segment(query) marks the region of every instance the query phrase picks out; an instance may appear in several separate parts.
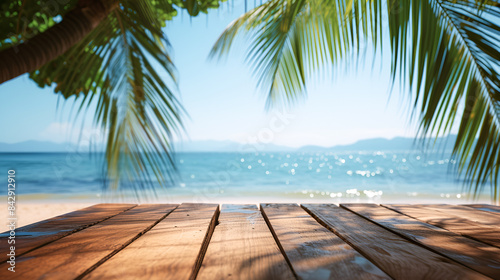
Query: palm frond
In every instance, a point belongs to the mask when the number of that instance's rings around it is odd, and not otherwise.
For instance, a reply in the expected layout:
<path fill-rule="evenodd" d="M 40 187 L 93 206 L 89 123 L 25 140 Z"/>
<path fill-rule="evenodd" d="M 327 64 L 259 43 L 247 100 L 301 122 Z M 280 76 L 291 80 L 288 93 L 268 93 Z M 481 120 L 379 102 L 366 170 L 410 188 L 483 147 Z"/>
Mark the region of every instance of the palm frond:
<path fill-rule="evenodd" d="M 195 16 L 201 12 L 207 13 L 209 9 L 219 7 L 219 0 L 197 0 L 193 1 L 173 0 L 162 1 L 140 0 L 122 0 L 117 8 L 96 28 L 84 39 L 64 54 L 29 75 L 40 87 L 56 85 L 55 92 L 67 99 L 74 97 L 80 104 L 77 113 L 88 112 L 97 103 L 94 114 L 94 124 L 107 131 L 106 158 L 105 172 L 112 189 L 132 189 L 138 197 L 149 195 L 145 189 L 154 191 L 158 182 L 162 187 L 173 182 L 177 175 L 173 157 L 172 136 L 183 132 L 181 119 L 186 113 L 175 96 L 176 88 L 175 69 L 169 54 L 169 44 L 161 28 L 170 20 L 178 14 L 178 10 L 187 9 L 189 16 Z M 69 9 L 77 2 L 73 0 L 64 9 Z M 6 39 L 0 43 L 10 44 L 12 40 Z"/>
<path fill-rule="evenodd" d="M 219 57 L 228 53 L 237 35 L 244 34 L 251 40 L 247 58 L 250 62 L 259 81 L 259 87 L 268 93 L 268 106 L 283 105 L 294 102 L 305 95 L 307 80 L 315 73 L 323 71 L 326 65 L 335 64 L 340 60 L 347 57 L 356 59 L 356 55 L 361 52 L 360 43 L 370 36 L 375 38 L 374 45 L 378 46 L 377 36 L 381 31 L 381 17 L 382 5 L 375 1 L 362 0 L 356 1 L 315 1 L 299 0 L 293 1 L 273 0 L 265 3 L 246 13 L 229 25 L 216 42 L 210 54 L 210 58 Z"/>
<path fill-rule="evenodd" d="M 500 80 L 498 73 L 500 69 L 500 7 L 497 1 L 457 1 L 429 0 L 427 1 L 403 1 L 401 5 L 403 12 L 399 14 L 389 13 L 391 42 L 402 42 L 404 37 L 412 38 L 412 46 L 392 44 L 394 74 L 397 67 L 403 72 L 402 78 L 407 77 L 410 87 L 415 92 L 414 107 L 420 118 L 420 126 L 419 135 L 424 136 L 445 134 L 449 132 L 458 121 L 459 129 L 453 152 L 459 163 L 457 166 L 459 173 L 464 174 L 469 189 L 477 198 L 488 181 L 491 185 L 491 196 L 495 201 L 499 201 L 498 184 L 500 157 Z"/>
<path fill-rule="evenodd" d="M 392 59 L 392 78 L 394 84 L 398 76 L 403 83 L 409 85 L 409 91 L 416 93 L 412 96 L 414 111 L 420 122 L 419 136 L 439 135 L 449 133 L 460 118 L 459 132 L 452 156 L 459 158 L 458 171 L 464 174 L 470 190 L 477 196 L 487 181 L 491 182 L 493 199 L 499 201 L 498 182 L 500 158 L 500 83 L 499 79 L 500 61 L 500 4 L 496 1 L 453 0 L 395 1 L 365 0 L 343 1 L 296 0 L 292 1 L 276 0 L 267 2 L 243 15 L 226 29 L 213 48 L 211 56 L 220 56 L 228 52 L 236 36 L 241 33 L 251 34 L 249 58 L 259 79 L 260 85 L 267 91 L 270 104 L 292 103 L 305 93 L 307 77 L 318 72 L 325 64 L 334 65 L 341 59 L 351 59 L 361 54 L 360 42 L 372 41 L 375 51 L 381 47 L 386 30 L 382 30 L 383 17 L 387 15 L 388 30 Z"/>
<path fill-rule="evenodd" d="M 42 86 L 56 83 L 56 90 L 66 98 L 75 96 L 80 103 L 79 111 L 89 108 L 93 103 L 97 103 L 95 114 L 95 124 L 108 131 L 106 149 L 106 172 L 114 188 L 122 187 L 143 188 L 152 187 L 156 180 L 165 186 L 175 175 L 171 141 L 173 135 L 182 131 L 181 117 L 185 113 L 171 88 L 175 88 L 175 69 L 167 51 L 169 44 L 161 28 L 163 24 L 157 15 L 157 10 L 147 1 L 130 1 L 122 1 L 121 8 L 114 11 L 94 30 L 82 41 L 70 49 L 67 53 L 32 73 L 30 77 Z"/>

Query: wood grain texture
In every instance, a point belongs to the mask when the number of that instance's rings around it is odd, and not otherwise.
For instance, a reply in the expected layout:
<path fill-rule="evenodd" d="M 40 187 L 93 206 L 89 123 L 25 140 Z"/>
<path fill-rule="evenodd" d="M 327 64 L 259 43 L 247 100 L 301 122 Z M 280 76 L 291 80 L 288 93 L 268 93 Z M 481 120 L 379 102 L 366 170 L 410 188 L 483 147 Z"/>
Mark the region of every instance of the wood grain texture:
<path fill-rule="evenodd" d="M 16 229 L 15 246 L 17 257 L 38 247 L 98 223 L 136 206 L 135 204 L 99 204 L 88 207 L 62 215 L 35 223 Z M 12 244 L 8 244 L 6 237 L 10 235 L 8 231 L 0 235 L 0 262 L 4 263 L 7 259 L 6 255 L 8 250 Z"/>
<path fill-rule="evenodd" d="M 16 273 L 7 272 L 7 263 L 0 265 L 0 279 L 7 279 L 6 271 L 11 279 L 74 279 L 98 263 L 104 260 L 127 245 L 150 228 L 174 209 L 176 205 L 149 204 L 151 205 L 140 205 L 128 211 L 124 212 L 98 224 L 60 239 L 28 253 L 16 259 Z"/>
<path fill-rule="evenodd" d="M 422 245 L 451 259 L 492 278 L 496 279 L 500 279 L 500 249 L 465 237 L 438 227 L 427 224 L 394 211 L 378 205 L 372 204 L 342 204 L 341 206 L 346 208 L 404 237 L 409 240 Z"/>
<path fill-rule="evenodd" d="M 496 213 L 491 213 L 484 211 L 461 205 L 437 204 L 424 204 L 420 206 L 441 212 L 445 212 L 451 214 L 464 218 L 477 223 L 494 227 L 500 228 L 500 215 L 494 214 Z"/>
<path fill-rule="evenodd" d="M 264 217 L 272 229 L 281 246 L 299 279 L 391 279 L 391 278 L 340 238 L 330 231 L 321 225 L 302 208 L 296 204 L 261 204 L 261 210 Z"/>
<path fill-rule="evenodd" d="M 124 278 L 137 279 L 194 279 L 202 259 L 216 223 L 219 210 L 219 204 L 196 204 L 184 203 L 149 231 L 84 277 L 84 279 L 120 279 Z"/>
<path fill-rule="evenodd" d="M 471 207 L 478 210 L 485 211 L 489 213 L 497 214 L 500 215 L 500 206 L 493 205 L 487 204 L 467 204 L 463 206 Z"/>
<path fill-rule="evenodd" d="M 303 206 L 308 212 L 329 229 L 341 237 L 354 248 L 368 258 L 386 273 L 396 279 L 490 279 L 483 275 L 413 243 L 365 219 L 345 209 L 329 204 L 319 204 L 315 205 L 309 204 Z"/>
<path fill-rule="evenodd" d="M 196 279 L 270 279 L 295 279 L 293 273 L 279 249 L 266 223 L 256 205 L 223 205 L 221 211 L 219 218 L 219 223 L 216 227 L 211 240 L 200 270 Z"/>
<path fill-rule="evenodd" d="M 393 204 L 389 205 L 381 205 L 383 206 L 414 218 L 429 224 L 431 224 L 459 234 L 469 237 L 493 246 L 500 247 L 500 231 L 498 228 L 482 224 L 446 211 L 438 211 L 425 206 L 413 205 L 406 205 Z"/>

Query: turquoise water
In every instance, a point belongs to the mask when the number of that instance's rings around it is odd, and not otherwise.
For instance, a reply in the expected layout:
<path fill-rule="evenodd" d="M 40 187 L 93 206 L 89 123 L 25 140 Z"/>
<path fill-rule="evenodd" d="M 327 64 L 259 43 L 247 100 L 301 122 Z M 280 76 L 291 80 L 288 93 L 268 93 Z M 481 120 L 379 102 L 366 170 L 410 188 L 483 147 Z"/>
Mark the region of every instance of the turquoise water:
<path fill-rule="evenodd" d="M 456 164 L 445 154 L 422 154 L 414 152 L 380 152 L 316 153 L 182 153 L 175 155 L 181 177 L 176 183 L 157 193 L 159 198 L 210 201 L 231 197 L 246 198 L 310 200 L 325 200 L 340 201 L 356 199 L 360 201 L 427 200 L 465 200 L 467 195 L 453 170 Z M 13 168 L 16 172 L 17 194 L 35 198 L 65 197 L 70 198 L 100 198 L 111 195 L 103 191 L 102 162 L 96 157 L 91 157 L 87 154 L 67 153 L 2 153 L 0 159 L 0 166 L 7 179 L 7 171 Z"/>

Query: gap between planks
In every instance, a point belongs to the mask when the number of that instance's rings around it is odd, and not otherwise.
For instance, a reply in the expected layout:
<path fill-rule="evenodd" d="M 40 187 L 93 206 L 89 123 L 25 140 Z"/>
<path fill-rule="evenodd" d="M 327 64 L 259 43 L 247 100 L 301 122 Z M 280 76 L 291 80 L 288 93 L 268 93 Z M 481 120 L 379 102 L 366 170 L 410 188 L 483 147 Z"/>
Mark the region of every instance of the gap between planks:
<path fill-rule="evenodd" d="M 170 213 L 178 205 L 155 205 L 148 204 L 135 207 L 98 224 L 59 239 L 22 256 L 17 259 L 19 271 L 9 277 L 13 279 L 34 279 L 42 277 L 53 279 L 59 279 L 78 278 L 86 271 L 128 245 Z M 0 276 L 3 275 L 4 268 L 1 264 Z"/>
<path fill-rule="evenodd" d="M 485 221 L 481 219 L 476 221 L 469 215 L 462 216 L 453 209 L 449 209 L 446 211 L 440 211 L 433 207 L 428 207 L 425 205 L 390 204 L 389 204 L 380 204 L 382 206 L 402 214 L 432 225 L 457 233 L 486 244 L 500 248 L 500 237 L 498 233 L 500 227 L 489 225 L 484 223 Z M 491 217 L 495 217 L 494 214 L 483 212 L 483 216 L 487 215 Z M 482 212 L 473 208 L 468 208 L 472 211 Z"/>
<path fill-rule="evenodd" d="M 341 207 L 350 211 L 408 240 L 429 250 L 448 258 L 494 279 L 500 279 L 500 249 L 435 226 L 420 221 L 379 205 L 373 204 L 357 204 L 340 204 Z"/>
<path fill-rule="evenodd" d="M 371 262 L 334 233 L 329 230 L 320 224 L 302 208 L 297 204 L 261 204 L 261 211 L 273 235 L 283 254 L 299 279 L 392 279 Z"/>
<path fill-rule="evenodd" d="M 239 205 L 223 204 L 219 218 L 219 223 L 215 229 L 200 270 L 196 279 L 296 279 L 291 268 L 287 262 L 263 217 L 261 212 L 255 204 L 249 205 Z"/>
<path fill-rule="evenodd" d="M 184 203 L 133 243 L 110 258 L 103 264 L 84 275 L 83 279 L 118 279 L 126 276 L 135 279 L 194 279 L 199 269 L 216 224 L 219 213 L 219 204 L 198 204 Z"/>
<path fill-rule="evenodd" d="M 41 221 L 16 229 L 16 257 L 20 257 L 37 249 L 47 245 L 60 239 L 105 221 L 127 211 L 131 210 L 137 206 L 136 204 L 97 204 L 91 206 Z M 7 251 L 11 245 L 7 243 L 7 239 L 1 238 L 0 243 L 0 252 Z M 9 257 L 5 258 L 3 253 L 0 259 L 0 263 L 7 261 Z M 1 234 L 8 235 L 8 231 Z"/>
<path fill-rule="evenodd" d="M 461 264 L 444 257 L 405 239 L 389 231 L 367 219 L 349 211 L 331 204 L 306 204 L 301 206 L 319 222 L 344 240 L 359 252 L 369 259 L 392 278 L 399 279 L 491 279 Z"/>
<path fill-rule="evenodd" d="M 500 215 L 500 206 L 496 205 L 482 204 L 464 204 L 464 206 L 470 207 L 475 209 L 491 213 L 498 214 Z"/>
<path fill-rule="evenodd" d="M 200 248 L 190 277 L 184 279 L 195 279 L 198 275 L 205 259 L 207 251 L 210 250 L 212 236 L 219 225 L 220 206 L 218 206 L 203 239 L 203 242 Z M 78 279 L 90 277 L 94 271 L 107 264 L 109 260 L 114 258 L 123 253 L 131 245 L 151 231 L 174 212 L 167 213 L 163 218 L 156 221 L 153 225 L 130 240 L 124 243 L 122 247 L 114 251 L 107 255 L 77 277 Z M 271 235 L 272 239 L 277 247 L 279 253 L 284 259 L 286 265 L 290 270 L 292 277 L 303 279 L 307 279 L 297 275 L 293 265 L 294 261 L 287 255 L 287 251 L 281 242 L 278 234 L 273 227 L 273 223 L 266 214 L 265 210 L 261 204 L 259 208 L 255 209 L 263 217 L 265 224 Z M 337 232 L 333 230 L 319 218 L 307 211 L 310 218 L 316 221 L 319 227 L 326 228 L 327 231 L 339 237 L 352 246 L 349 239 L 344 237 Z M 54 242 L 74 233 L 90 227 L 101 222 L 109 219 L 114 216 L 111 216 L 92 224 L 86 226 L 75 231 L 70 232 L 65 235 L 31 249 L 27 253 L 46 245 Z M 353 211 L 345 210 L 351 213 L 356 214 L 359 218 L 364 219 L 383 229 L 389 232 L 394 232 L 384 227 L 373 221 Z M 365 252 L 359 248 L 354 246 L 355 250 L 372 262 L 373 256 Z M 428 248 L 419 244 L 415 244 L 420 246 L 428 250 Z M 307 209 L 307 206 L 303 206 L 299 209 Z M 281 277 L 285 276 L 289 278 L 286 273 Z M 269 204 L 272 205 L 280 205 L 278 204 Z M 431 249 L 430 252 L 435 252 Z M 414 243 L 416 242 L 409 240 Z"/>

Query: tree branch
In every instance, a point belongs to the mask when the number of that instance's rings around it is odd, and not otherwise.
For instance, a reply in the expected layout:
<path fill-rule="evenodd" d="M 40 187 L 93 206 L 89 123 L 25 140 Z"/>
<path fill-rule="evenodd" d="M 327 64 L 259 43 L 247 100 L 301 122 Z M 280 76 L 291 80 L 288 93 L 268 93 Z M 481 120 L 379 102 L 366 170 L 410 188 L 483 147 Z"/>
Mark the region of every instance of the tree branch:
<path fill-rule="evenodd" d="M 75 8 L 66 14 L 61 22 L 53 26 L 44 32 L 36 35 L 32 38 L 20 44 L 1 51 L 0 52 L 0 60 L 2 63 L 0 66 L 0 84 L 25 73 L 33 71 L 61 55 L 91 32 L 110 12 L 118 6 L 118 0 L 80 0 Z"/>

